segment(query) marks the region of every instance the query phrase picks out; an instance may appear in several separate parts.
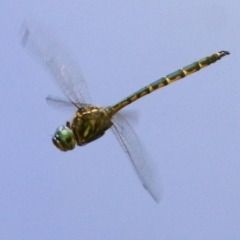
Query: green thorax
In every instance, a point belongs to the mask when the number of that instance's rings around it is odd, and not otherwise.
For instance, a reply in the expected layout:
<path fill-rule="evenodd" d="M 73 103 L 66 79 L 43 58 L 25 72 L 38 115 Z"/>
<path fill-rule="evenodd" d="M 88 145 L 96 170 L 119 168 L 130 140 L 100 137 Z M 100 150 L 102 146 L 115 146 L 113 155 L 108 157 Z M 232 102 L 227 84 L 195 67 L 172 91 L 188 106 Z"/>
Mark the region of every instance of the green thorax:
<path fill-rule="evenodd" d="M 99 108 L 91 105 L 84 108 L 79 108 L 69 127 L 71 128 L 76 139 L 78 145 L 84 145 L 90 142 L 95 140 L 103 135 L 107 129 L 109 129 L 112 125 L 111 119 L 108 115 L 104 108 Z"/>

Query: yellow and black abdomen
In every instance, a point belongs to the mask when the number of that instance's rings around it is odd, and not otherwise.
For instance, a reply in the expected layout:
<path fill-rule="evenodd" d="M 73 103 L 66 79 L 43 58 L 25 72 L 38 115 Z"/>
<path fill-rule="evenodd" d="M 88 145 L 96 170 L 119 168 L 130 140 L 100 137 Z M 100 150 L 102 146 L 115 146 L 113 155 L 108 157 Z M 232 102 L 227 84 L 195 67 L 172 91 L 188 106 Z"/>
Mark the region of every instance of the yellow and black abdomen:
<path fill-rule="evenodd" d="M 131 103 L 148 94 L 158 89 L 168 85 L 187 76 L 200 70 L 214 63 L 219 60 L 223 57 L 230 54 L 228 51 L 221 51 L 216 53 L 202 59 L 184 67 L 174 72 L 167 75 L 148 85 L 127 97 L 121 101 L 114 105 L 107 108 L 106 107 L 106 111 L 110 114 L 108 115 L 113 115 L 124 107 Z"/>

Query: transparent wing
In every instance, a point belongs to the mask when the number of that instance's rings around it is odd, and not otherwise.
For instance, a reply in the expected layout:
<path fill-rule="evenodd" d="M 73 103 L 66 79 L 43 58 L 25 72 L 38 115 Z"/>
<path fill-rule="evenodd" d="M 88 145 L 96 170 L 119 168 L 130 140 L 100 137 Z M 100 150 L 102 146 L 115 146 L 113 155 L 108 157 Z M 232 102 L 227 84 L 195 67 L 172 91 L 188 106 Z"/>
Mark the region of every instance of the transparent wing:
<path fill-rule="evenodd" d="M 77 107 L 81 107 L 85 102 L 90 103 L 90 98 L 88 94 L 88 89 L 79 69 L 80 69 L 76 62 L 70 57 L 68 53 L 53 36 L 53 34 L 39 26 L 38 24 L 30 20 L 26 20 L 23 24 L 20 30 L 21 40 L 21 44 L 31 52 L 37 59 L 41 61 L 50 73 L 51 73 L 65 95 L 69 100 L 73 104 Z"/>
<path fill-rule="evenodd" d="M 114 124 L 111 128 L 116 136 L 125 152 L 129 158 L 136 172 L 144 187 L 150 194 L 157 203 L 161 200 L 161 186 L 160 175 L 156 163 L 147 158 L 144 150 L 136 134 L 130 125 L 123 116 L 119 112 L 113 116 L 112 120 Z"/>
<path fill-rule="evenodd" d="M 58 109 L 63 108 L 71 110 L 76 111 L 76 104 L 71 103 L 73 102 L 68 101 L 68 100 L 53 96 L 48 96 L 46 99 L 47 103 L 52 107 Z M 85 108 L 91 105 L 89 104 L 84 104 L 86 103 L 80 105 Z"/>
<path fill-rule="evenodd" d="M 71 108 L 75 110 L 76 112 L 76 107 L 72 104 L 73 103 L 67 100 L 56 97 L 48 96 L 46 99 L 47 102 L 51 107 L 56 108 L 62 108 L 62 107 L 71 109 Z"/>

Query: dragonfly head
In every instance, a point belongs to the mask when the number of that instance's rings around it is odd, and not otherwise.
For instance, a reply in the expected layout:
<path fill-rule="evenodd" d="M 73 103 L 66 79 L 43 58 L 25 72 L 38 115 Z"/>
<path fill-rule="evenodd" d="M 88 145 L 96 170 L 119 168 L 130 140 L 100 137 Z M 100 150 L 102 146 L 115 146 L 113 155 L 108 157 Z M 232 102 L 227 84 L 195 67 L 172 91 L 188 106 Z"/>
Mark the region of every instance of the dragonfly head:
<path fill-rule="evenodd" d="M 64 126 L 62 125 L 57 128 L 55 133 L 52 139 L 53 143 L 56 147 L 62 151 L 66 151 L 71 150 L 75 147 L 76 143 L 76 140 L 73 133 L 71 129 L 66 126 Z"/>

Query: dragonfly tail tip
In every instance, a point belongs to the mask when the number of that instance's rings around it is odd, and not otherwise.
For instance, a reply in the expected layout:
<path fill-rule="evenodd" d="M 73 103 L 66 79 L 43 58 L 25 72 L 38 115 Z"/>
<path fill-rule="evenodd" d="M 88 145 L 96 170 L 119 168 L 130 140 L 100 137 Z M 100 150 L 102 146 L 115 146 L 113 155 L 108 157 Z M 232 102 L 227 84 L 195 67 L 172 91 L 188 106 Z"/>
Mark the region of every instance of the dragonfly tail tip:
<path fill-rule="evenodd" d="M 221 51 L 219 52 L 221 56 L 222 57 L 230 54 L 230 52 L 228 51 Z"/>

